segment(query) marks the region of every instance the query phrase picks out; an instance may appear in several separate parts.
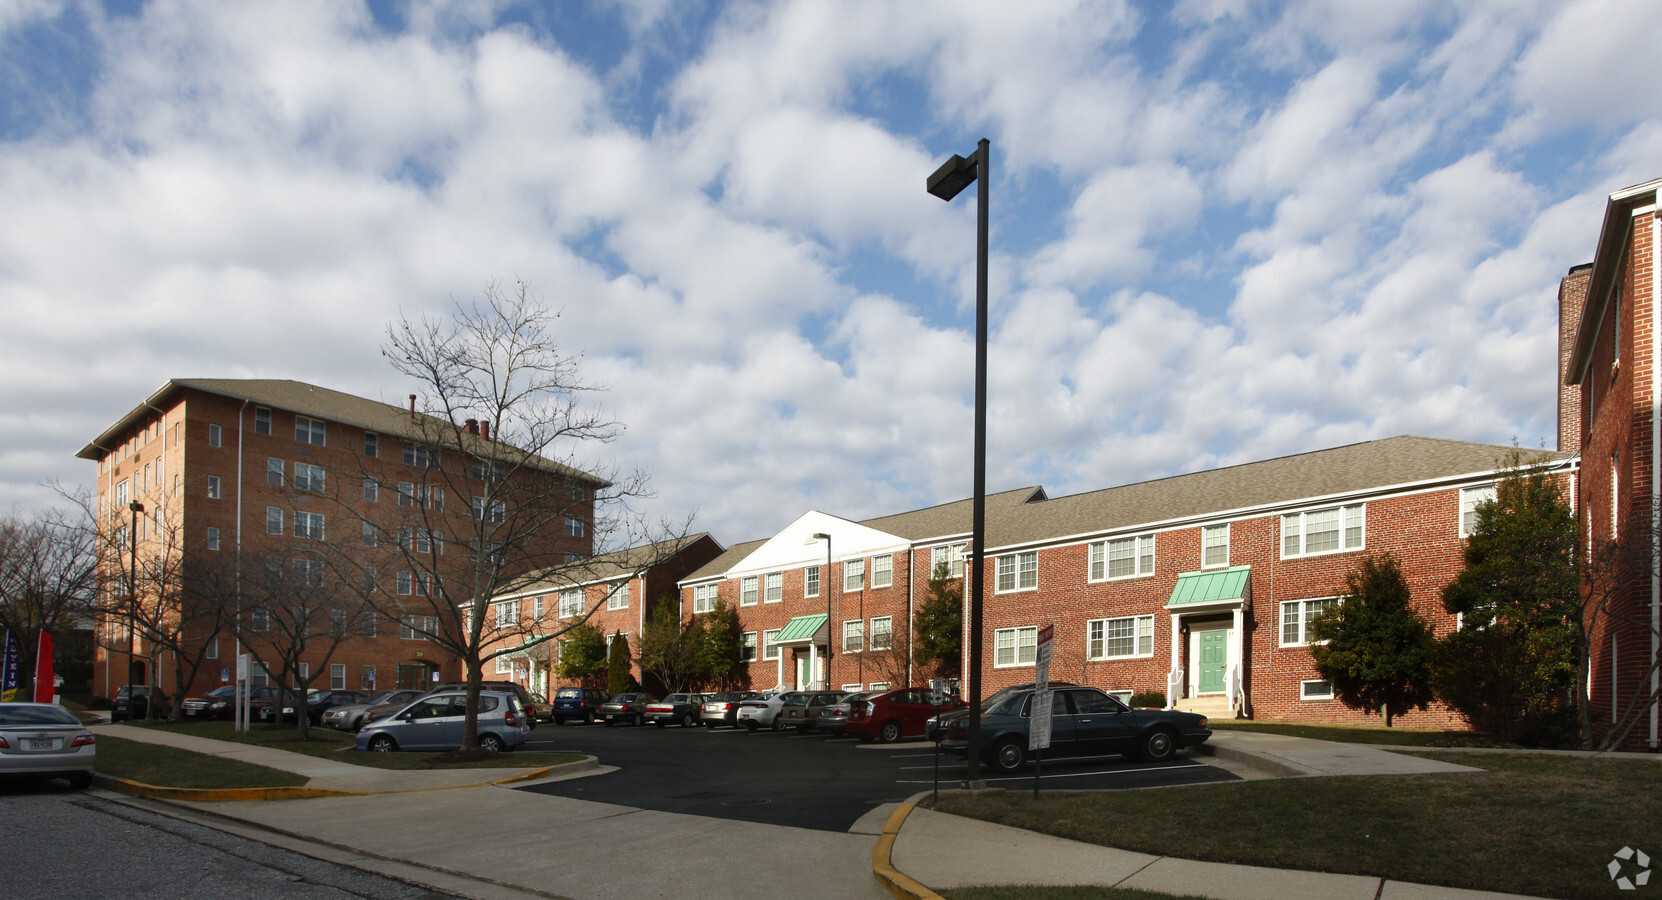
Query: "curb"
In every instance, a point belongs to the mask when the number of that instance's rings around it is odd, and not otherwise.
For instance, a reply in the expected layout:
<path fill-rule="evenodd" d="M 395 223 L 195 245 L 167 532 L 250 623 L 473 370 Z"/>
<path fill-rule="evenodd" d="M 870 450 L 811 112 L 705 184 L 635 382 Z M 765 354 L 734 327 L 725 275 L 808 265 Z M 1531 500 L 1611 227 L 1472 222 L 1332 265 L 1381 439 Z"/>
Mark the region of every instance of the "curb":
<path fill-rule="evenodd" d="M 940 896 L 925 886 L 895 869 L 891 862 L 892 847 L 904 822 L 914 808 L 915 803 L 907 802 L 899 806 L 886 823 L 873 851 L 873 874 L 880 884 L 897 900 L 944 900 Z"/>
<path fill-rule="evenodd" d="M 1269 755 L 1220 744 L 1216 744 L 1209 741 L 1190 748 L 1191 752 L 1227 759 L 1262 771 L 1277 777 L 1308 777 L 1322 774 L 1290 762 Z"/>
<path fill-rule="evenodd" d="M 97 786 L 140 798 L 197 802 L 244 802 L 365 796 L 436 791 L 489 786 L 501 786 L 598 768 L 598 757 L 589 756 L 580 761 L 553 766 L 541 767 L 508 777 L 480 783 L 383 791 L 363 791 L 295 786 L 260 788 L 197 789 L 156 786 L 96 773 L 93 779 Z"/>

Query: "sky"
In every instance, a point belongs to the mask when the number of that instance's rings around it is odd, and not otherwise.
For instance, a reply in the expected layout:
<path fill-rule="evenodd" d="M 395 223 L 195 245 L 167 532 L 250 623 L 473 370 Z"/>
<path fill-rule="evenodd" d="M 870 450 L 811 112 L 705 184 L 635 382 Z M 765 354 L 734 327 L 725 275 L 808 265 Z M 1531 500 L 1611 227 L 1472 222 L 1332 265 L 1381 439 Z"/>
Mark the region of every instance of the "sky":
<path fill-rule="evenodd" d="M 1538 447 L 1555 443 L 1556 285 L 1571 266 L 1590 261 L 1608 194 L 1662 176 L 1662 99 L 1648 61 L 1662 41 L 1662 16 L 1639 0 L 1044 2 L 592 0 L 588 2 L 225 2 L 0 0 L 0 378 L 10 399 L 0 411 L 0 511 L 37 511 L 59 502 L 50 485 L 91 486 L 95 469 L 75 452 L 169 378 L 293 378 L 401 405 L 413 388 L 381 358 L 389 324 L 476 299 L 488 283 L 524 284 L 558 316 L 555 334 L 625 432 L 578 457 L 651 473 L 655 493 L 637 511 L 707 530 L 726 545 L 767 536 L 811 508 L 856 520 L 962 499 L 972 492 L 975 191 L 944 204 L 924 190 L 939 163 L 992 141 L 988 490 L 1040 485 L 1056 496 L 1402 434 Z"/>

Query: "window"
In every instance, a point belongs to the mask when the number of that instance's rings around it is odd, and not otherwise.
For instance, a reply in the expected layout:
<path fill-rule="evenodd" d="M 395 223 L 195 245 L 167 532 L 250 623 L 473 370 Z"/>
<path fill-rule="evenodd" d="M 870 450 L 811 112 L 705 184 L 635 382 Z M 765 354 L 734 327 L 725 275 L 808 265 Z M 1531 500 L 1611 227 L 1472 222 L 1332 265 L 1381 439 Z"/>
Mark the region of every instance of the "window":
<path fill-rule="evenodd" d="M 583 517 L 571 515 L 566 515 L 564 518 L 566 536 L 583 537 L 585 533 L 585 523 Z"/>
<path fill-rule="evenodd" d="M 250 610 L 249 630 L 252 632 L 258 632 L 262 633 L 267 631 L 269 627 L 269 614 L 266 608 L 262 607 L 255 607 Z"/>
<path fill-rule="evenodd" d="M 365 594 L 375 593 L 378 588 L 378 583 L 377 579 L 378 573 L 376 567 L 370 566 L 365 566 L 362 572 L 362 589 Z"/>
<path fill-rule="evenodd" d="M 1331 682 L 1323 680 L 1300 681 L 1302 700 L 1330 700 L 1334 698 L 1334 692 Z"/>
<path fill-rule="evenodd" d="M 364 437 L 363 452 L 365 456 L 373 458 L 378 457 L 378 434 L 371 432 L 365 432 Z"/>
<path fill-rule="evenodd" d="M 964 563 L 967 551 L 967 544 L 960 543 L 931 548 L 931 576 L 944 563 L 947 567 L 947 576 L 953 578 L 963 577 Z"/>
<path fill-rule="evenodd" d="M 220 528 L 211 526 L 206 529 L 206 549 L 212 551 L 216 551 L 220 550 Z"/>
<path fill-rule="evenodd" d="M 774 644 L 781 629 L 772 629 L 763 632 L 763 658 L 769 660 L 774 660 L 779 658 L 780 654 L 779 648 Z"/>
<path fill-rule="evenodd" d="M 512 675 L 512 661 L 506 656 L 500 656 L 495 659 L 495 670 L 497 675 Z"/>
<path fill-rule="evenodd" d="M 892 617 L 876 617 L 871 620 L 871 648 L 875 651 L 884 651 L 892 649 L 893 645 L 892 622 Z"/>
<path fill-rule="evenodd" d="M 1320 599 L 1285 601 L 1281 605 L 1281 646 L 1302 646 L 1310 643 L 1309 623 L 1318 614 L 1333 608 L 1338 604 L 1337 598 L 1322 598 Z"/>
<path fill-rule="evenodd" d="M 1364 503 L 1349 506 L 1315 510 L 1284 515 L 1282 519 L 1282 557 L 1292 557 L 1363 548 L 1364 539 Z"/>
<path fill-rule="evenodd" d="M 1228 524 L 1203 526 L 1202 533 L 1202 568 L 1224 567 L 1229 565 L 1229 546 L 1230 528 Z"/>
<path fill-rule="evenodd" d="M 758 579 L 754 576 L 746 576 L 741 579 L 740 606 L 752 606 L 758 603 Z"/>
<path fill-rule="evenodd" d="M 1004 667 L 1022 665 L 1032 665 L 1036 660 L 1037 626 L 1030 626 L 996 630 L 994 644 L 994 667 Z"/>
<path fill-rule="evenodd" d="M 587 489 L 585 485 L 577 482 L 572 482 L 567 485 L 567 497 L 570 499 L 580 501 L 587 499 Z"/>
<path fill-rule="evenodd" d="M 629 581 L 623 581 L 612 587 L 608 592 L 606 600 L 606 606 L 608 610 L 620 610 L 628 608 L 629 590 Z"/>
<path fill-rule="evenodd" d="M 272 432 L 272 414 L 270 409 L 261 407 L 256 407 L 255 413 L 254 428 L 256 434 L 265 435 L 270 435 Z"/>
<path fill-rule="evenodd" d="M 492 499 L 487 502 L 486 498 L 474 495 L 471 499 L 471 507 L 475 520 L 493 523 L 502 523 L 505 519 L 505 502 L 499 499 Z"/>
<path fill-rule="evenodd" d="M 337 664 L 330 665 L 330 690 L 346 690 L 346 664 Z"/>
<path fill-rule="evenodd" d="M 404 464 L 421 468 L 430 468 L 435 460 L 436 452 L 427 447 L 407 442 L 403 446 L 403 460 Z"/>
<path fill-rule="evenodd" d="M 496 604 L 496 623 L 498 628 L 509 628 L 517 624 L 519 613 L 517 600 L 508 600 Z"/>
<path fill-rule="evenodd" d="M 413 574 L 408 570 L 398 572 L 396 576 L 396 593 L 402 596 L 407 596 L 413 593 Z"/>
<path fill-rule="evenodd" d="M 506 470 L 505 463 L 498 461 L 494 462 L 478 459 L 474 459 L 472 463 L 472 474 L 474 479 L 499 483 L 505 480 Z"/>
<path fill-rule="evenodd" d="M 378 502 L 379 488 L 379 482 L 373 478 L 366 478 L 363 482 L 363 500 L 367 502 Z"/>
<path fill-rule="evenodd" d="M 431 597 L 434 595 L 432 574 L 423 572 L 416 575 L 416 587 L 418 595 L 427 597 Z"/>
<path fill-rule="evenodd" d="M 324 567 L 321 561 L 297 558 L 291 561 L 291 566 L 295 574 L 295 580 L 298 584 L 314 588 L 321 586 L 324 572 Z"/>
<path fill-rule="evenodd" d="M 400 623 L 400 637 L 404 640 L 430 640 L 429 634 L 436 632 L 438 628 L 438 622 L 437 617 L 429 616 L 416 616 Z"/>
<path fill-rule="evenodd" d="M 284 523 L 284 509 L 277 507 L 267 507 L 266 532 L 273 535 L 281 535 L 285 534 Z"/>
<path fill-rule="evenodd" d="M 442 512 L 444 505 L 444 493 L 442 487 L 433 485 L 423 485 L 418 489 L 422 507 Z"/>
<path fill-rule="evenodd" d="M 1091 543 L 1089 555 L 1090 563 L 1089 580 L 1094 581 L 1154 575 L 1154 535 L 1142 535 Z"/>
<path fill-rule="evenodd" d="M 398 505 L 401 507 L 410 507 L 414 505 L 415 499 L 415 485 L 411 482 L 399 482 L 397 487 L 398 497 Z"/>
<path fill-rule="evenodd" d="M 204 659 L 215 660 L 219 659 L 219 636 L 216 634 L 207 639 L 204 644 Z"/>
<path fill-rule="evenodd" d="M 220 425 L 210 423 L 208 426 L 208 446 L 217 448 L 222 446 L 222 429 Z"/>
<path fill-rule="evenodd" d="M 1021 553 L 998 557 L 996 561 L 996 585 L 995 592 L 1001 593 L 1010 591 L 1035 589 L 1037 585 L 1037 551 Z"/>
<path fill-rule="evenodd" d="M 294 466 L 294 486 L 298 489 L 323 493 L 325 489 L 325 474 L 323 468 L 319 466 L 297 462 Z"/>
<path fill-rule="evenodd" d="M 375 524 L 366 521 L 362 523 L 362 546 L 366 548 L 373 548 L 378 546 L 378 541 L 379 529 Z"/>
<path fill-rule="evenodd" d="M 293 536 L 299 538 L 307 538 L 322 541 L 325 536 L 325 514 L 318 513 L 296 512 L 294 518 Z"/>
<path fill-rule="evenodd" d="M 757 658 L 757 632 L 743 632 L 741 636 L 741 662 L 754 662 Z"/>
<path fill-rule="evenodd" d="M 376 665 L 362 665 L 360 675 L 360 690 L 369 691 L 375 690 L 376 686 Z"/>
<path fill-rule="evenodd" d="M 579 589 L 572 589 L 560 592 L 558 600 L 558 616 L 563 619 L 580 615 L 583 611 L 583 592 Z"/>
<path fill-rule="evenodd" d="M 865 560 L 849 560 L 844 562 L 844 577 L 845 583 L 843 589 L 846 593 L 863 590 L 865 585 Z"/>
<path fill-rule="evenodd" d="M 128 496 L 129 490 L 128 481 L 124 480 L 115 485 L 115 501 L 112 507 L 112 511 L 124 511 L 128 504 Z"/>
<path fill-rule="evenodd" d="M 890 587 L 893 582 L 893 555 L 883 555 L 872 558 L 872 588 Z"/>
<path fill-rule="evenodd" d="M 1469 537 L 1476 528 L 1476 508 L 1482 503 L 1495 501 L 1495 485 L 1491 484 L 1470 488 L 1463 488 L 1460 493 L 1460 512 L 1459 533 L 1462 538 Z"/>
<path fill-rule="evenodd" d="M 711 612 L 715 607 L 718 596 L 718 585 L 714 584 L 695 585 L 693 610 L 694 614 Z"/>
<path fill-rule="evenodd" d="M 852 620 L 843 622 L 842 650 L 846 653 L 862 652 L 864 648 L 864 623 L 859 620 Z"/>
<path fill-rule="evenodd" d="M 810 566 L 804 568 L 804 597 L 818 597 L 820 593 L 820 566 Z"/>
<path fill-rule="evenodd" d="M 296 416 L 295 438 L 296 442 L 319 446 L 326 446 L 326 427 L 324 422 L 306 417 Z"/>
<path fill-rule="evenodd" d="M 783 598 L 783 578 L 782 573 L 772 573 L 765 576 L 765 585 L 764 602 L 770 603 L 781 602 Z"/>
<path fill-rule="evenodd" d="M 282 486 L 284 483 L 285 464 L 283 460 L 278 458 L 268 458 L 267 471 L 267 485 Z"/>
<path fill-rule="evenodd" d="M 533 604 L 533 610 L 532 617 L 534 621 L 540 624 L 544 614 L 544 597 L 539 596 L 534 599 Z"/>
<path fill-rule="evenodd" d="M 1087 658 L 1095 660 L 1153 656 L 1154 649 L 1153 629 L 1154 616 L 1144 616 L 1113 618 L 1093 620 L 1087 623 Z"/>
<path fill-rule="evenodd" d="M 209 499 L 220 499 L 221 493 L 221 481 L 219 476 L 208 476 L 207 481 L 207 495 Z"/>

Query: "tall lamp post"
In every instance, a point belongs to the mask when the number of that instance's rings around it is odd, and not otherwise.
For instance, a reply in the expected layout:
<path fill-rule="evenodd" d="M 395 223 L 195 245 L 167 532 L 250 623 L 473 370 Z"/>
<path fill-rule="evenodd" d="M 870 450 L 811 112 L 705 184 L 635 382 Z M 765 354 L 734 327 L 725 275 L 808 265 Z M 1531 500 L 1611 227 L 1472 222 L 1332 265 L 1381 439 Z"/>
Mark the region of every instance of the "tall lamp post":
<path fill-rule="evenodd" d="M 128 536 L 129 551 L 128 634 L 128 669 L 126 681 L 129 687 L 128 714 L 130 718 L 133 706 L 133 675 L 136 652 L 135 640 L 137 595 L 138 589 L 136 566 L 137 523 L 139 515 L 145 510 L 143 504 L 135 500 L 130 502 L 131 524 Z M 149 708 L 147 703 L 146 712 L 148 717 Z"/>
<path fill-rule="evenodd" d="M 830 591 L 832 558 L 832 536 L 827 533 L 814 533 L 807 543 L 821 540 L 825 541 L 827 552 L 826 565 L 821 587 L 826 599 L 826 654 L 822 690 L 830 690 L 830 681 L 833 640 Z"/>
<path fill-rule="evenodd" d="M 970 643 L 968 741 L 968 779 L 973 787 L 980 779 L 980 720 L 983 608 L 983 558 L 985 546 L 985 507 L 988 305 L 987 287 L 990 160 L 990 141 L 983 138 L 970 159 L 955 155 L 935 171 L 927 180 L 928 193 L 948 202 L 972 182 L 978 184 L 978 208 L 976 282 L 976 337 L 974 443 L 974 483 L 969 584 L 970 610 L 969 639 Z"/>

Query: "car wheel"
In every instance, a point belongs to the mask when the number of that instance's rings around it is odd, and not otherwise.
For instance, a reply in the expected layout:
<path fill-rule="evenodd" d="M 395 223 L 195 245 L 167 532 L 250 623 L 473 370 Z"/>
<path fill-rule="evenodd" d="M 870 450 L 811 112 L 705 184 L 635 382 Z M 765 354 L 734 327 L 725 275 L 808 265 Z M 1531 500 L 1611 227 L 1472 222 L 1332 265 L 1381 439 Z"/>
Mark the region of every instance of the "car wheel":
<path fill-rule="evenodd" d="M 772 730 L 775 732 L 782 732 L 787 728 L 782 718 L 776 716 L 772 724 Z"/>
<path fill-rule="evenodd" d="M 562 725 L 565 721 L 564 717 L 558 716 L 553 718 L 553 724 L 557 726 Z"/>
<path fill-rule="evenodd" d="M 389 735 L 377 735 L 368 742 L 368 749 L 373 752 L 393 752 L 396 748 L 396 743 Z"/>
<path fill-rule="evenodd" d="M 71 773 L 67 778 L 72 789 L 83 790 L 91 787 L 93 780 L 93 773 L 85 771 Z"/>
<path fill-rule="evenodd" d="M 501 737 L 493 733 L 479 734 L 478 741 L 479 748 L 484 751 L 496 753 L 503 752 L 505 746 Z"/>
<path fill-rule="evenodd" d="M 748 718 L 744 720 L 744 726 L 746 730 L 753 733 L 757 731 L 759 726 L 756 719 Z"/>
<path fill-rule="evenodd" d="M 713 731 L 717 727 L 716 723 L 710 722 L 705 722 L 705 727 L 709 730 Z"/>
<path fill-rule="evenodd" d="M 698 724 L 698 719 L 695 713 L 688 713 L 683 716 L 681 723 L 683 727 L 692 727 Z"/>
<path fill-rule="evenodd" d="M 879 730 L 878 739 L 883 743 L 894 743 L 900 740 L 903 734 L 901 724 L 896 720 L 891 719 L 883 723 Z"/>
<path fill-rule="evenodd" d="M 1021 740 L 1014 738 L 1007 738 L 994 746 L 989 760 L 991 767 L 1003 773 L 1009 774 L 1018 771 L 1026 764 L 1026 750 Z"/>
<path fill-rule="evenodd" d="M 1154 728 L 1143 736 L 1140 743 L 1140 755 L 1144 760 L 1152 762 L 1161 762 L 1171 759 L 1178 748 L 1178 738 L 1169 728 Z"/>

